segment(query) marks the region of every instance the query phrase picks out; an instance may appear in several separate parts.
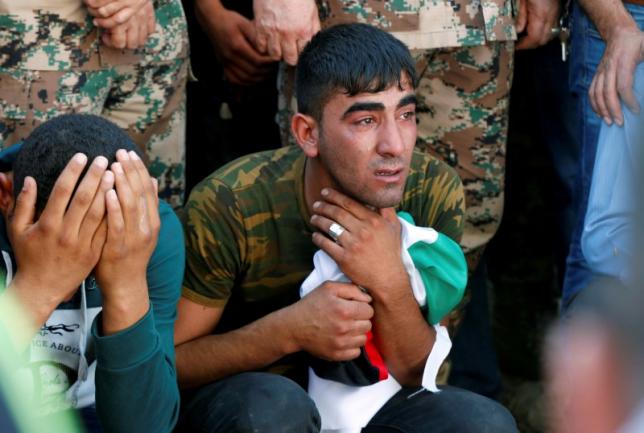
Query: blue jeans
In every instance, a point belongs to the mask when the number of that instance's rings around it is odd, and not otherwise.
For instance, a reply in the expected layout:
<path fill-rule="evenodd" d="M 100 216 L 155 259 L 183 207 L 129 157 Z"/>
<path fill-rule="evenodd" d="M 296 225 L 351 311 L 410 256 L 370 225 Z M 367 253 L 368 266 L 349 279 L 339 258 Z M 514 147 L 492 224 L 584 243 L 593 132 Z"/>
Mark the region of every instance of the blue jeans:
<path fill-rule="evenodd" d="M 179 428 L 180 432 L 219 433 L 315 433 L 320 431 L 320 418 L 316 408 L 304 389 L 289 379 L 274 374 L 249 372 L 236 375 L 215 382 L 201 388 L 185 401 Z M 490 399 L 458 388 L 448 387 L 435 394 L 413 388 L 403 388 L 383 406 L 364 429 L 363 433 L 518 433 L 514 419 L 504 407 Z"/>
<path fill-rule="evenodd" d="M 577 181 L 577 192 L 579 199 L 579 211 L 568 255 L 563 287 L 562 304 L 565 309 L 579 292 L 591 281 L 592 275 L 581 250 L 581 239 L 596 151 L 598 135 L 602 119 L 592 110 L 589 100 L 588 90 L 605 49 L 605 45 L 597 30 L 576 2 L 572 10 L 571 25 L 572 31 L 570 53 L 570 83 L 571 91 L 577 95 L 578 100 L 577 115 L 580 120 L 578 133 L 581 150 Z M 624 4 L 640 27 L 644 28 L 644 7 L 630 4 Z"/>

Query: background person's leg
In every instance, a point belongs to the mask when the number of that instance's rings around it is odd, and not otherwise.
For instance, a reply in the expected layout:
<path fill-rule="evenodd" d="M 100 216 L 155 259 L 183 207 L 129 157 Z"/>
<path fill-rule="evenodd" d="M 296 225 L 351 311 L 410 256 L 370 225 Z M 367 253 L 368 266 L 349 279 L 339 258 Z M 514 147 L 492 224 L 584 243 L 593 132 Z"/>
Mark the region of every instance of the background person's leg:
<path fill-rule="evenodd" d="M 236 375 L 212 383 L 201 388 L 182 403 L 184 406 L 178 430 L 182 432 L 219 433 L 274 433 L 314 433 L 320 430 L 320 418 L 316 407 L 303 388 L 288 378 L 274 374 L 249 372 Z"/>

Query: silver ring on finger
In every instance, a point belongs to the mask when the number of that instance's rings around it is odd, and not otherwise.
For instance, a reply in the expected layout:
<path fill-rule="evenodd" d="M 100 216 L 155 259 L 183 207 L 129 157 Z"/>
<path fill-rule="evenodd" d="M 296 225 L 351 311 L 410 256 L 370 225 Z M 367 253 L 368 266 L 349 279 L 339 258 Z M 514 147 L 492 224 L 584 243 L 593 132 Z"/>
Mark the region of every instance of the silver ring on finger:
<path fill-rule="evenodd" d="M 337 243 L 339 238 L 345 230 L 345 228 L 339 224 L 334 222 L 330 226 L 328 232 L 329 236 Z"/>

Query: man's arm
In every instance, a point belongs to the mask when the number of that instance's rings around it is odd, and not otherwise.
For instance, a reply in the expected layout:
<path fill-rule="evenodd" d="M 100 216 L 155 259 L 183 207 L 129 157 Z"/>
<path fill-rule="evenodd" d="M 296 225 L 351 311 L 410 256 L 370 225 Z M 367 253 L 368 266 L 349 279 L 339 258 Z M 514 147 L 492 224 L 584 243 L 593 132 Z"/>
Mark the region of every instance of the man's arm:
<path fill-rule="evenodd" d="M 143 163 L 134 152 L 117 152 L 117 162 L 111 166 L 115 176 L 116 191 L 112 190 L 106 195 L 108 234 L 95 274 L 103 295 L 103 309 L 94 322 L 92 332 L 96 345 L 97 366 L 96 373 L 96 406 L 103 427 L 106 431 L 117 432 L 146 431 L 171 432 L 178 417 L 179 399 L 174 362 L 173 327 L 185 259 L 181 228 L 177 218 L 167 206 L 162 206 L 163 224 L 159 212 L 156 184 L 150 177 Z M 146 404 L 150 397 L 154 395 L 154 404 Z"/>
<path fill-rule="evenodd" d="M 350 280 L 366 289 L 373 298 L 374 318 L 374 334 L 378 346 L 392 374 L 401 384 L 411 386 L 420 384 L 427 358 L 435 342 L 435 330 L 427 324 L 413 295 L 409 280 L 401 258 L 400 223 L 393 208 L 374 211 L 331 188 L 322 191 L 324 201 L 314 204 L 313 224 L 322 232 L 327 233 L 332 222 L 340 223 L 345 229 L 336 243 L 319 233 L 313 235 L 314 243 L 332 257 Z"/>
<path fill-rule="evenodd" d="M 204 307 L 185 298 L 179 301 L 177 325 L 175 331 L 178 376 L 181 387 L 195 387 L 236 373 L 261 369 L 289 354 L 304 350 L 324 359 L 337 360 L 348 360 L 357 357 L 366 341 L 365 333 L 371 329 L 370 321 L 373 311 L 368 304 L 372 299 L 352 284 L 327 282 L 296 303 L 269 314 L 241 328 L 221 334 L 208 335 L 215 329 L 223 312 L 223 307 Z"/>
<path fill-rule="evenodd" d="M 593 22 L 606 43 L 606 48 L 589 89 L 589 95 L 592 108 L 609 126 L 613 121 L 620 125 L 623 125 L 623 115 L 620 105 L 620 97 L 631 111 L 638 113 L 640 108 L 633 92 L 633 79 L 635 68 L 644 58 L 644 33 L 639 28 L 620 0 L 580 0 L 580 4 Z"/>

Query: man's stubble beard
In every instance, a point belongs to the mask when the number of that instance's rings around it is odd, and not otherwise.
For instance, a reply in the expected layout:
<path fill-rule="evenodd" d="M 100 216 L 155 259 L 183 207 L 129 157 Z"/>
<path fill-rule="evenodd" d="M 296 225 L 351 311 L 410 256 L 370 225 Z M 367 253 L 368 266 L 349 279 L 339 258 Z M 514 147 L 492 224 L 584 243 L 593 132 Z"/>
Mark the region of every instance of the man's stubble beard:
<path fill-rule="evenodd" d="M 396 197 L 388 199 L 372 196 L 371 192 L 365 188 L 360 188 L 359 181 L 357 186 L 352 178 L 343 180 L 338 177 L 336 168 L 340 165 L 340 171 L 344 168 L 344 172 L 351 173 L 350 164 L 345 167 L 343 162 L 336 164 L 335 161 L 339 161 L 326 153 L 328 146 L 322 130 L 319 137 L 319 149 L 318 156 L 320 164 L 323 166 L 334 185 L 340 192 L 361 203 L 369 207 L 376 209 L 394 207 L 398 205 L 402 199 L 404 190 L 404 186 L 392 185 L 385 186 L 382 191 L 393 189 L 401 189 Z M 369 172 L 373 169 L 367 166 L 366 170 Z M 372 195 L 378 195 L 377 191 Z"/>

